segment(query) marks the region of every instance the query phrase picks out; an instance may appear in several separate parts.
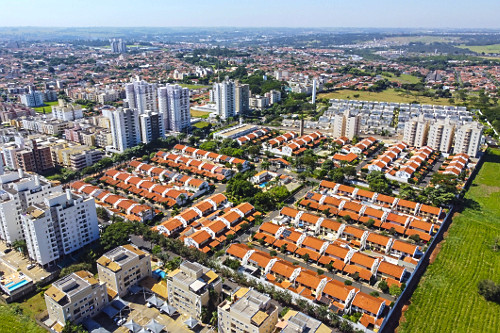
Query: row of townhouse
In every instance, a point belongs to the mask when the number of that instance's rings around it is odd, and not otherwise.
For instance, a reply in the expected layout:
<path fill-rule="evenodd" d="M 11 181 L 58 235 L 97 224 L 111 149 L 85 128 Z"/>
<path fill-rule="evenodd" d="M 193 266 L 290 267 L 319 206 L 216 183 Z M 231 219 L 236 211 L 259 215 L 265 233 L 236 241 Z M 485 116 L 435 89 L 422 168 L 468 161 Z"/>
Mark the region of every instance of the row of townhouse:
<path fill-rule="evenodd" d="M 430 241 L 433 234 L 440 228 L 440 221 L 429 220 L 425 221 L 420 217 L 415 216 L 408 211 L 410 209 L 414 210 L 418 204 L 407 200 L 399 199 L 396 208 L 404 211 L 394 211 L 389 208 L 380 206 L 366 201 L 362 202 L 350 201 L 344 197 L 332 196 L 313 192 L 309 192 L 304 199 L 299 202 L 299 206 L 324 212 L 326 210 L 333 215 L 345 218 L 349 217 L 350 220 L 356 223 L 367 223 L 372 219 L 374 227 L 393 233 L 397 233 L 402 237 L 409 237 L 415 234 L 419 235 L 421 241 L 426 242 Z M 421 205 L 421 214 L 426 210 L 433 211 L 435 207 Z M 377 200 L 388 202 L 392 197 L 387 196 L 381 197 L 377 196 Z M 369 194 L 374 192 L 367 191 Z M 358 190 L 358 192 L 366 190 Z"/>
<path fill-rule="evenodd" d="M 370 148 L 378 141 L 373 137 L 368 137 L 359 142 L 352 147 L 350 148 L 349 152 L 356 154 L 363 154 L 367 152 L 369 148 Z"/>
<path fill-rule="evenodd" d="M 283 289 L 288 290 L 317 303 L 324 304 L 337 313 L 342 314 L 348 314 L 354 311 L 362 313 L 364 317 L 374 325 L 380 326 L 383 319 L 382 315 L 386 306 L 386 301 L 380 298 L 365 294 L 355 287 L 346 285 L 339 281 L 317 273 L 303 267 L 294 265 L 287 260 L 271 256 L 267 253 L 257 249 L 251 248 L 244 244 L 232 244 L 226 251 L 227 255 L 241 262 L 242 266 L 250 270 L 254 270 L 259 273 L 266 280 Z"/>
<path fill-rule="evenodd" d="M 430 163 L 434 161 L 429 160 L 435 151 L 431 148 L 425 145 L 425 147 L 419 148 L 400 169 L 401 170 L 396 171 L 394 175 L 389 174 L 397 179 L 407 182 L 416 172 L 418 170 L 422 167 L 425 162 L 429 162 Z"/>
<path fill-rule="evenodd" d="M 167 152 L 159 151 L 152 160 L 157 163 L 162 165 L 164 164 L 172 168 L 189 173 L 193 173 L 197 175 L 221 181 L 231 178 L 234 174 L 234 170 L 215 164 L 206 162 L 196 159 L 192 159 L 179 155 Z"/>
<path fill-rule="evenodd" d="M 444 174 L 448 174 L 453 175 L 457 177 L 465 170 L 466 170 L 469 160 L 469 156 L 465 154 L 458 154 L 453 156 L 452 156 L 451 160 L 444 162 L 448 164 L 446 164 L 445 169 L 441 172 Z"/>
<path fill-rule="evenodd" d="M 205 253 L 215 249 L 231 235 L 233 236 L 242 229 L 243 224 L 253 221 L 254 217 L 260 213 L 255 210 L 254 206 L 248 203 L 242 203 L 237 206 L 225 209 L 221 216 L 219 212 L 212 214 L 201 220 L 190 228 L 183 236 L 183 241 L 186 246 L 195 248 Z"/>
<path fill-rule="evenodd" d="M 287 142 L 298 137 L 297 133 L 293 131 L 291 131 L 277 137 L 273 138 L 262 144 L 263 148 L 267 150 L 270 150 L 271 148 L 275 148 L 282 145 Z"/>
<path fill-rule="evenodd" d="M 206 160 L 223 165 L 231 165 L 232 168 L 237 168 L 238 165 L 241 165 L 241 171 L 247 170 L 250 166 L 250 162 L 245 160 L 234 157 L 219 154 L 188 146 L 178 144 L 173 147 L 173 151 L 195 159 L 202 160 Z"/>
<path fill-rule="evenodd" d="M 207 181 L 185 175 L 162 168 L 134 160 L 129 163 L 129 166 L 133 168 L 136 173 L 140 173 L 159 180 L 160 182 L 172 185 L 175 189 L 188 191 L 192 194 L 191 198 L 196 198 L 204 194 L 210 190 L 210 185 Z"/>
<path fill-rule="evenodd" d="M 263 141 L 270 138 L 270 130 L 267 128 L 261 128 L 248 134 L 240 137 L 236 139 L 236 142 L 241 146 L 248 143 L 252 142 L 256 142 L 257 140 L 262 141 Z"/>
<path fill-rule="evenodd" d="M 371 162 L 367 167 L 369 172 L 376 171 L 382 171 L 388 168 L 395 160 L 399 158 L 400 154 L 409 147 L 405 142 L 401 142 L 391 146 L 383 153 Z"/>
<path fill-rule="evenodd" d="M 172 206 L 176 203 L 179 207 L 185 205 L 188 200 L 192 196 L 190 192 L 183 190 L 174 189 L 172 186 L 166 186 L 159 183 L 152 177 L 143 178 L 127 172 L 112 169 L 106 171 L 104 176 L 100 180 L 108 183 L 114 186 L 118 186 L 126 191 L 160 202 L 166 202 L 168 206 Z M 163 200 L 157 200 L 159 199 L 165 199 Z"/>
<path fill-rule="evenodd" d="M 112 193 L 108 191 L 81 181 L 77 181 L 71 184 L 71 188 L 78 193 L 94 198 L 97 202 L 111 214 L 115 214 L 121 212 L 129 220 L 142 222 L 150 220 L 154 217 L 155 213 L 154 209 L 147 205 L 139 203 L 135 201 Z"/>
<path fill-rule="evenodd" d="M 385 209 L 383 208 L 388 208 L 395 212 L 392 213 L 402 213 L 418 217 L 426 221 L 430 221 L 441 224 L 443 220 L 443 216 L 444 212 L 442 208 L 414 202 L 393 197 L 377 193 L 323 180 L 320 184 L 318 191 L 322 194 L 327 195 L 341 199 L 345 199 L 349 201 L 358 201 L 358 202 L 371 204 L 375 207 Z"/>
<path fill-rule="evenodd" d="M 176 216 L 171 218 L 157 226 L 153 227 L 153 230 L 171 237 L 176 236 L 185 229 L 196 221 L 200 219 L 216 212 L 220 209 L 230 204 L 226 196 L 222 194 L 216 194 L 186 209 Z"/>
<path fill-rule="evenodd" d="M 305 258 L 312 262 L 325 266 L 331 265 L 332 269 L 340 273 L 352 275 L 357 272 L 362 279 L 369 282 L 373 279 L 386 279 L 393 284 L 400 285 L 407 273 L 404 267 L 388 262 L 379 270 L 380 264 L 388 260 L 394 261 L 393 257 L 398 259 L 404 256 L 414 257 L 418 255 L 418 247 L 414 245 L 387 237 L 387 239 L 377 239 L 378 233 L 367 242 L 367 238 L 372 233 L 345 225 L 340 225 L 337 231 L 338 235 L 334 240 L 327 240 L 308 235 L 292 228 L 288 228 L 274 224 L 270 222 L 266 222 L 259 227 L 259 232 L 255 234 L 254 239 L 260 240 L 268 246 L 295 256 Z M 362 240 L 364 244 L 363 248 L 356 248 L 348 245 L 348 239 L 355 239 Z M 370 256 L 359 251 L 363 249 L 367 249 L 369 246 L 372 251 L 383 250 L 378 257 Z M 333 231 L 330 224 L 323 227 L 329 231 Z M 385 249 L 378 243 L 382 243 L 386 240 Z M 371 243 L 376 245 L 371 247 Z"/>

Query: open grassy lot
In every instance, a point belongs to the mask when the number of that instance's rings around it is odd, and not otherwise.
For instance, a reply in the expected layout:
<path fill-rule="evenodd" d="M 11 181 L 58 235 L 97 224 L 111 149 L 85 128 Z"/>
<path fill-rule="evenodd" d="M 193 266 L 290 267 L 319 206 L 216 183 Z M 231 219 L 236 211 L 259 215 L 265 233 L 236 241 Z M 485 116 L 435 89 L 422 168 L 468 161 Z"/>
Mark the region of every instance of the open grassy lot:
<path fill-rule="evenodd" d="M 21 313 L 15 311 L 14 305 L 5 305 L 1 304 L 0 307 L 0 332 L 12 332 L 35 333 L 42 333 L 46 332 L 43 328 L 39 327 L 34 320 L 30 320 L 27 316 Z"/>
<path fill-rule="evenodd" d="M 474 52 L 481 53 L 500 53 L 500 44 L 493 44 L 489 45 L 473 46 L 461 45 L 457 47 L 464 49 L 468 49 Z"/>
<path fill-rule="evenodd" d="M 389 81 L 394 82 L 398 82 L 404 84 L 415 84 L 420 82 L 421 81 L 420 78 L 417 77 L 412 75 L 406 74 L 402 74 L 398 77 L 390 73 L 391 75 L 389 76 L 383 75 L 383 77 L 388 79 Z"/>
<path fill-rule="evenodd" d="M 190 113 L 192 117 L 203 118 L 205 119 L 209 117 L 210 112 L 207 112 L 199 111 L 191 109 L 190 112 Z"/>
<path fill-rule="evenodd" d="M 197 128 L 202 129 L 208 126 L 209 124 L 208 122 L 200 121 L 196 123 L 193 126 Z"/>
<path fill-rule="evenodd" d="M 347 90 L 339 90 L 328 93 L 322 93 L 318 94 L 317 98 L 338 99 L 364 100 L 369 101 L 395 102 L 404 103 L 409 103 L 415 101 L 421 104 L 450 105 L 448 99 L 438 98 L 431 98 L 423 96 L 416 96 L 411 94 L 407 94 L 403 92 L 398 92 L 393 89 L 388 89 L 384 91 L 380 92 L 359 91 L 346 89 Z"/>
<path fill-rule="evenodd" d="M 467 194 L 465 209 L 455 216 L 436 259 L 428 268 L 411 299 L 411 303 L 397 332 L 500 332 L 500 305 L 486 301 L 477 293 L 477 283 L 484 278 L 500 283 L 500 252 L 495 252 L 492 248 L 495 238 L 500 237 L 500 178 L 500 150 L 494 150 L 486 157 L 485 162 Z"/>
<path fill-rule="evenodd" d="M 47 102 L 46 101 L 45 106 L 39 107 L 34 108 L 35 112 L 40 113 L 50 114 L 52 111 L 52 110 L 51 106 L 56 105 L 58 105 L 58 101 L 54 101 L 56 102 Z"/>
<path fill-rule="evenodd" d="M 195 90 L 195 89 L 210 88 L 212 87 L 209 85 L 197 85 L 189 84 L 179 83 L 180 86 Z"/>

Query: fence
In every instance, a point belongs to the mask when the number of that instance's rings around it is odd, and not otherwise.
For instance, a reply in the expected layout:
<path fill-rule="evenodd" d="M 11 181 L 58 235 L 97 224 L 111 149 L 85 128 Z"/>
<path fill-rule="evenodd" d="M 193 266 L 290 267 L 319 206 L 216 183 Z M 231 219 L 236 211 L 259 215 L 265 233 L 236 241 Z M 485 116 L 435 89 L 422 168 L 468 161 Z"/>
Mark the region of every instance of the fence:
<path fill-rule="evenodd" d="M 393 332 L 398 325 L 402 313 L 402 309 L 404 305 L 411 297 L 429 263 L 428 261 L 430 256 L 437 245 L 443 238 L 445 232 L 451 223 L 453 213 L 455 212 L 454 207 L 452 207 L 446 216 L 441 227 L 432 241 L 427 250 L 419 261 L 413 273 L 410 277 L 404 290 L 389 312 L 380 328 L 379 332 L 383 333 L 388 332 Z M 471 184 L 473 180 L 482 166 L 484 153 L 480 158 L 473 173 L 471 175 L 464 186 L 463 192 L 464 194 Z"/>

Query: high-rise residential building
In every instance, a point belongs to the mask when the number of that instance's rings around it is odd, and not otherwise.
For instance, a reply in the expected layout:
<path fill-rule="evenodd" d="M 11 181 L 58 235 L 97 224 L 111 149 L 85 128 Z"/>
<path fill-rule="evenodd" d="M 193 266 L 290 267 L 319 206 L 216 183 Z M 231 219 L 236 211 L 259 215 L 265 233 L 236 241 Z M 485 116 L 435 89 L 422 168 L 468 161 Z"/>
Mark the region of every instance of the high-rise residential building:
<path fill-rule="evenodd" d="M 49 317 L 51 321 L 63 326 L 70 322 L 74 324 L 79 324 L 84 320 L 92 317 L 98 314 L 108 303 L 108 297 L 105 283 L 100 283 L 94 278 L 93 274 L 87 271 L 77 271 L 60 279 L 53 283 L 51 287 L 45 291 L 45 300 Z"/>
<path fill-rule="evenodd" d="M 476 157 L 481 145 L 482 139 L 483 127 L 480 123 L 476 122 L 472 122 L 470 123 L 466 123 L 461 125 L 457 125 L 455 133 L 454 148 L 453 150 L 454 154 L 458 154 L 462 153 L 466 154 L 471 157 Z"/>
<path fill-rule="evenodd" d="M 332 331 L 324 324 L 320 321 L 309 316 L 301 312 L 298 312 L 293 310 L 289 310 L 283 318 L 284 323 L 282 325 L 283 329 L 278 333 L 331 333 Z"/>
<path fill-rule="evenodd" d="M 14 241 L 24 239 L 22 223 L 22 215 L 26 212 L 28 207 L 35 203 L 40 202 L 46 197 L 54 193 L 58 193 L 62 191 L 62 186 L 53 186 L 42 176 L 25 174 L 21 169 L 17 172 L 10 172 L 0 175 L 0 238 L 11 245 Z"/>
<path fill-rule="evenodd" d="M 137 110 L 126 108 L 119 108 L 115 110 L 107 109 L 109 110 L 103 110 L 103 115 L 110 119 L 111 132 L 113 143 L 113 149 L 122 153 L 125 149 L 133 147 L 141 143 L 141 139 L 139 117 Z"/>
<path fill-rule="evenodd" d="M 235 88 L 235 113 L 239 115 L 243 115 L 249 112 L 249 104 L 250 92 L 249 85 L 247 84 L 241 84 L 237 81 Z"/>
<path fill-rule="evenodd" d="M 213 88 L 213 100 L 215 103 L 217 112 L 221 119 L 225 120 L 236 115 L 236 87 L 235 82 L 226 78 L 223 82 L 219 83 L 214 83 Z"/>
<path fill-rule="evenodd" d="M 51 150 L 50 146 L 38 146 L 37 140 L 32 140 L 32 148 L 26 147 L 15 152 L 16 156 L 16 162 L 17 166 L 25 171 L 30 172 L 42 173 L 55 167 L 52 160 Z"/>
<path fill-rule="evenodd" d="M 193 263 L 185 261 L 180 265 L 180 269 L 168 277 L 167 283 L 168 297 L 169 304 L 177 308 L 179 312 L 191 316 L 201 318 L 202 307 L 207 306 L 211 301 L 218 305 L 218 295 L 216 300 L 210 294 L 210 290 L 214 290 L 219 296 L 222 290 L 222 285 L 221 278 L 215 272 L 204 266 L 198 263 Z"/>
<path fill-rule="evenodd" d="M 112 53 L 125 53 L 127 52 L 126 43 L 121 39 L 115 40 L 117 39 L 112 39 L 111 41 L 110 39 L 110 44 Z"/>
<path fill-rule="evenodd" d="M 29 107 L 39 107 L 44 105 L 44 96 L 43 92 L 37 91 L 35 90 L 33 86 L 29 86 L 29 92 L 25 94 L 20 95 L 20 97 L 21 103 Z"/>
<path fill-rule="evenodd" d="M 313 81 L 312 92 L 312 96 L 311 103 L 314 104 L 316 103 L 316 99 L 317 85 L 317 81 L 315 78 Z"/>
<path fill-rule="evenodd" d="M 277 90 L 272 90 L 265 94 L 265 96 L 269 98 L 269 104 L 272 105 L 276 103 L 281 101 L 281 92 Z"/>
<path fill-rule="evenodd" d="M 429 130 L 429 121 L 424 118 L 424 114 L 409 120 L 405 123 L 403 141 L 409 145 L 415 147 L 419 148 L 425 146 L 427 142 L 427 138 Z"/>
<path fill-rule="evenodd" d="M 84 198 L 73 193 L 69 189 L 64 193 L 54 193 L 45 197 L 42 201 L 33 204 L 27 208 L 26 213 L 22 215 L 23 230 L 30 258 L 34 260 L 39 264 L 46 267 L 54 264 L 61 258 L 76 251 L 89 244 L 95 241 L 99 238 L 99 230 L 94 198 Z"/>
<path fill-rule="evenodd" d="M 158 90 L 158 98 L 159 112 L 163 115 L 164 129 L 166 131 L 182 132 L 188 130 L 190 127 L 191 120 L 190 109 L 190 92 L 188 88 L 184 88 L 178 85 L 167 84 L 165 87 L 160 87 Z"/>
<path fill-rule="evenodd" d="M 335 115 L 334 119 L 333 128 L 333 138 L 346 137 L 351 140 L 359 134 L 360 128 L 360 115 L 352 115 L 348 109 L 343 114 L 339 114 Z"/>
<path fill-rule="evenodd" d="M 163 138 L 165 136 L 163 115 L 160 113 L 151 111 L 147 111 L 146 113 L 139 115 L 139 119 L 141 136 L 141 141 L 146 144 L 159 138 Z"/>
<path fill-rule="evenodd" d="M 53 118 L 65 121 L 72 121 L 83 118 L 83 111 L 81 106 L 76 104 L 67 103 L 63 100 L 60 100 L 58 106 L 52 106 L 52 114 Z"/>
<path fill-rule="evenodd" d="M 278 321 L 278 309 L 275 305 L 271 303 L 271 298 L 252 289 L 246 289 L 242 288 L 236 292 L 237 296 L 232 300 L 224 300 L 218 307 L 218 331 L 222 333 L 243 332 L 264 333 L 273 332 Z"/>
<path fill-rule="evenodd" d="M 138 110 L 140 114 L 144 113 L 147 111 L 158 111 L 157 92 L 157 85 L 149 83 L 136 77 L 136 80 L 132 82 L 125 85 L 125 89 L 126 99 L 128 103 L 128 108 L 134 109 Z"/>
<path fill-rule="evenodd" d="M 446 153 L 450 152 L 452 145 L 454 137 L 454 132 L 455 124 L 448 118 L 436 121 L 429 126 L 429 130 L 428 134 L 427 145 L 433 149 L 439 151 Z"/>
<path fill-rule="evenodd" d="M 146 277 L 151 276 L 152 272 L 151 265 L 151 257 L 149 253 L 143 251 L 132 245 L 123 245 L 107 252 L 97 260 L 97 268 L 100 281 L 105 282 L 108 288 L 108 293 L 113 296 L 119 295 L 121 297 L 126 295 L 131 287 L 141 280 Z"/>

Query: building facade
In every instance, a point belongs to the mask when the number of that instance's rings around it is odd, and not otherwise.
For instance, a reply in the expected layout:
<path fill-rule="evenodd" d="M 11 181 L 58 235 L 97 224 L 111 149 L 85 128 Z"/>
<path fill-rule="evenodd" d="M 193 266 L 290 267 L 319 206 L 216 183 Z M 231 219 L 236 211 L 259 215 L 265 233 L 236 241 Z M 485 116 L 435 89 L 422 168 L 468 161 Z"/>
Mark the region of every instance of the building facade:
<path fill-rule="evenodd" d="M 213 88 L 213 100 L 215 103 L 217 112 L 221 119 L 225 120 L 236 115 L 236 86 L 234 81 L 227 79 L 220 83 L 214 83 Z"/>
<path fill-rule="evenodd" d="M 164 131 L 184 132 L 190 128 L 191 117 L 190 112 L 190 100 L 189 102 L 190 92 L 188 88 L 184 88 L 178 85 L 167 84 L 165 87 L 160 87 L 158 90 L 158 100 L 159 112 L 162 114 L 164 123 Z"/>
<path fill-rule="evenodd" d="M 103 115 L 110 119 L 111 132 L 113 143 L 113 148 L 122 153 L 125 149 L 133 147 L 141 143 L 141 138 L 139 120 L 139 115 L 136 110 L 128 108 L 119 108 L 115 110 L 104 110 Z"/>

